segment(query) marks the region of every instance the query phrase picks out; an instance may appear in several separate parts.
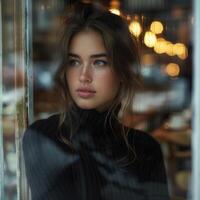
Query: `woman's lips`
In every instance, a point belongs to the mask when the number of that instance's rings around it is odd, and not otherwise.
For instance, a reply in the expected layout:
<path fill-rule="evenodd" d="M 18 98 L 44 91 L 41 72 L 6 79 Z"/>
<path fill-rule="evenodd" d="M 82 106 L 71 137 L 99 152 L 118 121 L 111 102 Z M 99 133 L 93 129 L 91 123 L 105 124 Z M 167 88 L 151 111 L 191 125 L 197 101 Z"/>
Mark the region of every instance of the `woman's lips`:
<path fill-rule="evenodd" d="M 77 92 L 79 97 L 86 98 L 90 98 L 94 96 L 96 92 L 91 90 L 78 89 Z"/>

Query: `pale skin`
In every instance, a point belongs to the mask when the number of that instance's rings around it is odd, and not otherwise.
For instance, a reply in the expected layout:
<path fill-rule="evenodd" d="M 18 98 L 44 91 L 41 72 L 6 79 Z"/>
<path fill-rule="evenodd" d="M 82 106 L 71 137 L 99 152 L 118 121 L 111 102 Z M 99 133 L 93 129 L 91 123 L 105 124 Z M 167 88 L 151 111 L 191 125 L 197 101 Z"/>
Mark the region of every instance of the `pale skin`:
<path fill-rule="evenodd" d="M 119 89 L 120 83 L 119 79 L 116 74 L 112 69 L 110 65 L 106 49 L 102 38 L 100 34 L 92 30 L 85 30 L 76 34 L 72 39 L 70 43 L 69 50 L 69 63 L 67 67 L 66 76 L 70 94 L 73 100 L 80 108 L 85 109 L 95 109 L 100 112 L 101 112 L 108 108 L 112 103 L 117 94 Z"/>

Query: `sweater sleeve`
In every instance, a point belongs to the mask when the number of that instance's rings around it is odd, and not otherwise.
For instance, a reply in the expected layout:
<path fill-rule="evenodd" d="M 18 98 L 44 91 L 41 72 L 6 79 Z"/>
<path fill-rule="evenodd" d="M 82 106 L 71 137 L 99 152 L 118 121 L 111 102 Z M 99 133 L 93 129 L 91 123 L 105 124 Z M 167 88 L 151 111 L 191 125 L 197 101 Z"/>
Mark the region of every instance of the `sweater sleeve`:
<path fill-rule="evenodd" d="M 62 200 L 66 199 L 64 193 L 70 196 L 74 194 L 73 180 L 72 173 L 72 164 L 76 163 L 78 160 L 77 156 L 72 155 L 64 149 L 62 147 L 58 141 L 54 139 L 52 139 L 52 135 L 55 135 L 55 129 L 52 120 L 47 119 L 43 120 L 40 120 L 29 126 L 25 133 L 23 137 L 22 143 L 25 165 L 27 179 L 30 187 L 31 191 L 32 200 L 40 200 L 47 199 L 52 200 L 56 199 Z"/>
<path fill-rule="evenodd" d="M 40 153 L 41 146 L 40 131 L 42 131 L 37 129 L 42 125 L 42 121 L 38 121 L 30 126 L 26 131 L 23 137 L 22 144 L 24 157 L 26 172 L 28 183 L 31 189 L 32 199 L 42 199 L 42 194 L 47 192 L 47 187 L 45 187 L 45 174 L 43 166 L 43 161 L 41 158 L 41 151 Z"/>

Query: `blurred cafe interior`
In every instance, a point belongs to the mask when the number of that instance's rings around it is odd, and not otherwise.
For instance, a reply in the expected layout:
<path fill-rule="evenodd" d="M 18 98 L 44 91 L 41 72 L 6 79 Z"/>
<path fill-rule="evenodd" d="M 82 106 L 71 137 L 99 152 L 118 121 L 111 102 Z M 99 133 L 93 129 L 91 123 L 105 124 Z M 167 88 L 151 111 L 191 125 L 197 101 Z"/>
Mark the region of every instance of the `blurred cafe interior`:
<path fill-rule="evenodd" d="M 191 183 L 192 161 L 192 106 L 193 84 L 193 35 L 194 23 L 193 2 L 189 0 L 94 0 L 93 2 L 102 4 L 115 14 L 126 16 L 130 30 L 137 41 L 140 52 L 142 85 L 136 92 L 133 104 L 133 111 L 124 117 L 123 122 L 128 126 L 146 131 L 160 143 L 164 156 L 167 172 L 171 200 L 182 200 L 191 199 L 192 190 Z M 38 119 L 44 118 L 59 111 L 59 100 L 55 87 L 54 75 L 59 63 L 57 52 L 58 30 L 65 7 L 76 1 L 62 0 L 1 0 L 0 25 L 1 23 L 0 42 L 2 48 L 0 81 L 1 95 L 0 125 L 2 138 L 0 144 L 1 154 L 0 167 L 2 179 L 0 180 L 2 189 L 0 200 L 19 200 L 28 199 L 21 151 L 21 142 L 20 138 L 28 124 Z"/>

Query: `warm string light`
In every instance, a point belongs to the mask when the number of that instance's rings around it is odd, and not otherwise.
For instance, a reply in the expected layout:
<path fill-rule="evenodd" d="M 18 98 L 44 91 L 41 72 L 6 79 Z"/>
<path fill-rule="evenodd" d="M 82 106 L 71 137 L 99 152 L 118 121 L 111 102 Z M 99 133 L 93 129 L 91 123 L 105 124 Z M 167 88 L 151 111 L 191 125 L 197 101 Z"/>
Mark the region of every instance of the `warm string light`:
<path fill-rule="evenodd" d="M 173 47 L 173 50 L 174 52 L 179 58 L 184 60 L 185 59 L 188 57 L 188 52 L 187 48 L 184 44 L 180 43 L 176 43 Z"/>
<path fill-rule="evenodd" d="M 119 10 L 120 6 L 120 2 L 117 0 L 112 0 L 110 4 L 110 9 L 108 10 L 114 14 L 119 15 L 121 15 L 120 8 Z"/>
<path fill-rule="evenodd" d="M 162 54 L 164 53 L 170 56 L 177 56 L 181 59 L 183 60 L 187 58 L 188 56 L 188 52 L 187 48 L 184 44 L 180 43 L 173 44 L 172 42 L 168 41 L 163 38 L 159 38 L 155 39 L 157 34 L 161 34 L 163 31 L 164 30 L 163 25 L 160 21 L 153 21 L 150 26 L 150 31 L 147 31 L 145 34 L 144 38 L 144 42 L 146 46 L 151 48 L 154 47 L 154 51 L 158 54 Z"/>
<path fill-rule="evenodd" d="M 163 38 L 158 38 L 154 46 L 154 50 L 157 54 L 161 54 L 165 53 L 165 39 Z"/>
<path fill-rule="evenodd" d="M 140 35 L 142 31 L 142 28 L 139 22 L 134 20 L 130 23 L 129 28 L 130 32 L 136 37 L 138 38 Z"/>
<path fill-rule="evenodd" d="M 166 65 L 165 68 L 165 72 L 168 76 L 173 77 L 177 77 L 180 73 L 180 66 L 178 64 L 174 63 L 170 63 Z"/>
<path fill-rule="evenodd" d="M 111 13 L 118 15 L 122 14 L 121 13 L 119 9 L 112 8 L 110 9 L 109 9 Z"/>
<path fill-rule="evenodd" d="M 165 49 L 165 53 L 170 56 L 175 56 L 175 54 L 174 49 L 173 51 L 174 46 L 171 42 L 167 41 L 166 40 L 165 46 L 166 44 Z"/>
<path fill-rule="evenodd" d="M 164 28 L 163 29 L 163 24 L 159 21 L 153 21 L 150 26 L 150 30 L 154 33 L 157 34 L 161 34 L 162 33 Z"/>
<path fill-rule="evenodd" d="M 148 30 L 145 34 L 144 38 L 144 42 L 146 46 L 151 48 L 155 46 L 153 45 L 155 45 L 157 40 L 156 36 L 153 32 L 149 31 Z"/>
<path fill-rule="evenodd" d="M 169 56 L 177 56 L 181 59 L 183 60 L 187 58 L 188 56 L 188 50 L 186 46 L 184 44 L 180 43 L 173 44 L 172 42 L 168 41 L 161 37 L 156 36 L 162 34 L 164 30 L 164 27 L 161 21 L 155 20 L 150 25 L 150 30 L 145 32 L 144 37 L 144 43 L 147 47 L 152 48 L 153 48 L 155 53 L 160 54 L 166 54 Z M 138 16 L 131 21 L 131 19 L 130 15 L 128 15 L 126 20 L 130 21 L 129 28 L 130 32 L 138 39 L 142 32 L 142 27 L 140 23 L 139 24 Z M 110 12 L 111 12 L 117 15 L 121 15 L 120 9 L 120 1 L 118 0 L 112 0 L 110 4 Z"/>
<path fill-rule="evenodd" d="M 161 54 L 165 53 L 170 56 L 177 56 L 181 59 L 186 59 L 188 55 L 188 51 L 186 46 L 184 44 L 180 43 L 178 43 L 174 44 L 168 41 L 163 38 L 158 38 L 154 46 L 154 51 L 159 54 Z"/>

